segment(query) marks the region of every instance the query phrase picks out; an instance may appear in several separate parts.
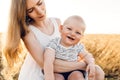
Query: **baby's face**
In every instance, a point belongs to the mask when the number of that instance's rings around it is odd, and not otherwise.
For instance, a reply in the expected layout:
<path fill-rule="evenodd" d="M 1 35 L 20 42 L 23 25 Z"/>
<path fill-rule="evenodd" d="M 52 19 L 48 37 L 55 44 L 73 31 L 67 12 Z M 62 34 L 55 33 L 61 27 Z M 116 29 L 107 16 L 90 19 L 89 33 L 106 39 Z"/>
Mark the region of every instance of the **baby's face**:
<path fill-rule="evenodd" d="M 77 44 L 80 40 L 83 35 L 83 31 L 82 27 L 83 25 L 76 21 L 71 21 L 73 22 L 70 22 L 65 25 L 64 24 L 61 30 L 61 35 L 62 41 L 61 39 L 62 44 L 69 46 L 71 46 Z"/>

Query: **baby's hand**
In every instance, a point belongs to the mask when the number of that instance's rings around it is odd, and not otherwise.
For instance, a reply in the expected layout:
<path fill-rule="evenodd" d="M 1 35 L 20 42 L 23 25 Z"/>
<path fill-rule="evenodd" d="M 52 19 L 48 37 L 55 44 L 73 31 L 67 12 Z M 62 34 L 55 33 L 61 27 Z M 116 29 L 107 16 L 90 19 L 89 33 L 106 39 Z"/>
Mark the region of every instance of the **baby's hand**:
<path fill-rule="evenodd" d="M 91 63 L 89 64 L 88 65 L 86 71 L 87 73 L 88 71 L 88 76 L 89 80 L 95 80 L 95 64 Z"/>

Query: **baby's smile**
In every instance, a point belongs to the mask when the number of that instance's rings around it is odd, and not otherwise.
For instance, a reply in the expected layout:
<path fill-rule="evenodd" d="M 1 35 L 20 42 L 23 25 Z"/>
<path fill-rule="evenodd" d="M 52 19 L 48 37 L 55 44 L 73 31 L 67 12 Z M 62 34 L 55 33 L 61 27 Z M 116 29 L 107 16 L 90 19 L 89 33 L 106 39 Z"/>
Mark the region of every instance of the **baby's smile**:
<path fill-rule="evenodd" d="M 70 36 L 67 36 L 67 38 L 69 38 L 70 40 L 74 40 L 76 39 Z"/>

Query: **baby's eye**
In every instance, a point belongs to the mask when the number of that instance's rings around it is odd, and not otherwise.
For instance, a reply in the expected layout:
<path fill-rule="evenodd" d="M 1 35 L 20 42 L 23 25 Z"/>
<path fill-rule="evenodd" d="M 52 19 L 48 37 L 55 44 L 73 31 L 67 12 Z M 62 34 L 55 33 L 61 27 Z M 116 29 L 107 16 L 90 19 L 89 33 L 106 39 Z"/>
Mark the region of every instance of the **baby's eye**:
<path fill-rule="evenodd" d="M 73 30 L 71 28 L 67 28 L 69 30 Z"/>
<path fill-rule="evenodd" d="M 81 35 L 81 33 L 79 32 L 77 32 L 75 33 Z"/>

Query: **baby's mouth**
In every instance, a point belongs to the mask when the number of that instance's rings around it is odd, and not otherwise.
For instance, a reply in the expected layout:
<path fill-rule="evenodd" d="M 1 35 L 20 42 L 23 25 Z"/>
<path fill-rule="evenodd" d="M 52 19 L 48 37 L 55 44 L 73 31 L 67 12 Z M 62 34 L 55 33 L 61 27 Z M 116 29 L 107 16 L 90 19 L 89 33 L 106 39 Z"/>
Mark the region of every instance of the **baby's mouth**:
<path fill-rule="evenodd" d="M 76 40 L 72 37 L 68 36 L 66 37 L 71 40 Z"/>

